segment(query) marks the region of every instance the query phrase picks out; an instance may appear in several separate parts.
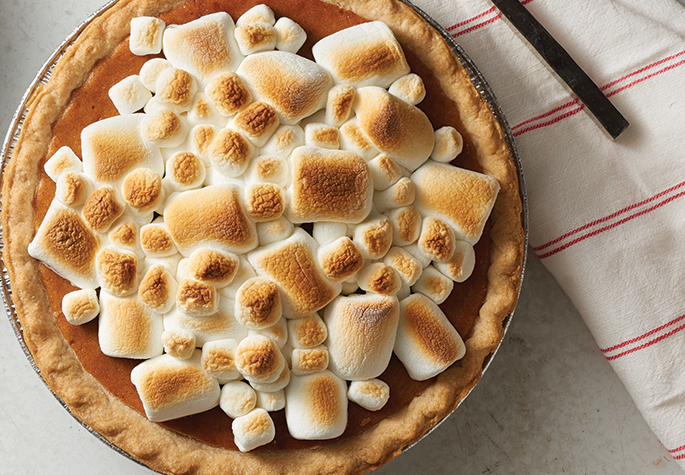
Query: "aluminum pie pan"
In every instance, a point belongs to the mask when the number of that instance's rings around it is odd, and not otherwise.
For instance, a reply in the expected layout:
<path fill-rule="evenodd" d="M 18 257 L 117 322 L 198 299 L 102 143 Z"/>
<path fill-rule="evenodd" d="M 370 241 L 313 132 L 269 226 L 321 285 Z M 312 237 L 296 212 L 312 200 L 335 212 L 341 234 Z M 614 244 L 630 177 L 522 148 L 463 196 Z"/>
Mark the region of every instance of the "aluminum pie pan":
<path fill-rule="evenodd" d="M 499 124 L 506 144 L 517 171 L 522 208 L 521 223 L 524 234 L 524 245 L 520 279 L 524 277 L 527 254 L 528 232 L 528 207 L 523 170 L 515 140 L 504 114 L 493 91 L 473 61 L 448 32 L 430 16 L 408 0 L 399 0 L 410 7 L 441 35 L 468 73 L 473 84 L 484 99 Z M 2 146 L 0 168 L 0 183 L 4 178 L 4 171 L 12 157 L 12 153 L 21 133 L 23 123 L 26 117 L 28 103 L 36 90 L 50 79 L 52 71 L 59 60 L 89 24 L 115 4 L 119 0 L 111 0 L 90 15 L 66 37 L 42 66 L 25 92 L 14 114 Z M 2 255 L 5 246 L 4 230 L 0 227 L 0 261 L 2 297 L 4 307 L 18 342 L 30 365 L 51 393 L 68 413 L 86 430 L 113 450 L 139 465 L 158 473 L 108 440 L 76 416 L 56 393 L 48 386 L 24 340 L 22 328 L 12 300 L 11 282 Z M 512 311 L 503 321 L 503 338 L 495 349 L 484 361 L 481 373 L 483 375 L 500 347 L 508 329 L 515 311 Z M 415 446 L 431 433 L 454 412 L 452 411 L 431 428 L 416 442 L 404 448 L 403 452 Z M 473 388 L 456 404 L 455 411 L 471 392 Z"/>

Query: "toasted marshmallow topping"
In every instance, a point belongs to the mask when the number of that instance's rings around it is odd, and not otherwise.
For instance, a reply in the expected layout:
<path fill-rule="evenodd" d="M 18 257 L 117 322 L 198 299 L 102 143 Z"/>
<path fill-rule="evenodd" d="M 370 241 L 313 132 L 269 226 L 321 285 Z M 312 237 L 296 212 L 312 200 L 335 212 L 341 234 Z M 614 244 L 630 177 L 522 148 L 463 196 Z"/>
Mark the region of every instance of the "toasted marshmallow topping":
<path fill-rule="evenodd" d="M 141 246 L 146 256 L 151 257 L 164 257 L 176 253 L 176 247 L 171 235 L 166 226 L 162 223 L 152 223 L 140 227 L 140 240 Z"/>
<path fill-rule="evenodd" d="M 305 144 L 305 136 L 304 131 L 299 125 L 283 125 L 278 128 L 261 150 L 262 155 L 278 155 L 284 158 L 288 157 L 294 149 Z"/>
<path fill-rule="evenodd" d="M 184 279 L 179 282 L 178 289 L 176 295 L 176 306 L 183 312 L 191 316 L 201 316 L 210 315 L 217 311 L 219 303 L 219 297 L 214 286 L 210 284 L 189 279 Z"/>
<path fill-rule="evenodd" d="M 231 311 L 221 308 L 211 315 L 199 317 L 188 315 L 176 308 L 164 315 L 164 325 L 165 329 L 183 329 L 192 332 L 196 337 L 196 346 L 201 347 L 209 341 L 225 339 L 230 338 L 239 341 L 248 336 L 248 330 L 238 323 Z"/>
<path fill-rule="evenodd" d="M 374 203 L 378 211 L 383 212 L 393 209 L 404 207 L 412 204 L 415 198 L 415 185 L 409 178 L 403 177 L 394 184 L 385 190 L 376 192 L 374 198 Z"/>
<path fill-rule="evenodd" d="M 199 248 L 193 252 L 190 256 L 186 272 L 189 277 L 196 280 L 212 284 L 218 287 L 228 285 L 234 278 L 238 271 L 240 263 L 238 256 L 232 253 L 221 252 L 210 248 Z"/>
<path fill-rule="evenodd" d="M 282 316 L 276 323 L 271 326 L 260 329 L 250 329 L 248 333 L 250 335 L 259 334 L 267 337 L 273 340 L 281 350 L 286 343 L 288 338 L 288 320 Z"/>
<path fill-rule="evenodd" d="M 165 353 L 166 353 L 175 358 L 184 359 L 188 359 L 194 354 L 196 342 L 195 335 L 190 331 L 182 329 L 173 329 L 169 330 L 165 330 L 162 335 L 162 339 Z"/>
<path fill-rule="evenodd" d="M 272 24 L 264 22 L 256 22 L 238 26 L 235 30 L 235 35 L 240 51 L 244 55 L 252 54 L 259 52 L 272 50 L 276 47 L 277 41 L 277 34 L 276 30 Z"/>
<path fill-rule="evenodd" d="M 227 383 L 222 387 L 220 401 L 220 407 L 228 416 L 234 419 L 246 415 L 256 407 L 257 397 L 255 390 L 246 383 L 241 381 L 232 381 Z"/>
<path fill-rule="evenodd" d="M 193 127 L 189 133 L 188 139 L 190 151 L 203 159 L 206 166 L 211 164 L 208 154 L 211 145 L 218 134 L 220 129 L 216 126 L 209 124 L 203 124 Z"/>
<path fill-rule="evenodd" d="M 110 227 L 123 212 L 125 208 L 117 201 L 115 189 L 110 186 L 104 186 L 97 189 L 91 193 L 84 204 L 82 211 L 83 216 L 86 222 L 94 231 L 101 232 L 106 232 Z"/>
<path fill-rule="evenodd" d="M 262 147 L 272 135 L 279 125 L 279 120 L 277 115 L 275 109 L 265 102 L 253 102 L 238 113 L 235 117 L 232 126 L 242 133 L 257 147 Z"/>
<path fill-rule="evenodd" d="M 380 259 L 385 255 L 390 248 L 393 242 L 393 226 L 390 220 L 383 216 L 374 216 L 357 226 L 354 231 L 353 240 L 364 258 L 369 260 Z"/>
<path fill-rule="evenodd" d="M 237 341 L 233 339 L 225 339 L 208 342 L 203 346 L 202 351 L 201 364 L 203 369 L 210 375 L 216 378 L 220 384 L 224 384 L 230 381 L 241 379 L 241 375 L 236 366 L 235 352 L 237 347 Z"/>
<path fill-rule="evenodd" d="M 138 295 L 141 301 L 151 309 L 156 312 L 162 314 L 167 313 L 175 303 L 175 298 L 178 288 L 178 284 L 170 272 L 163 265 L 153 265 L 147 269 L 138 287 Z"/>
<path fill-rule="evenodd" d="M 284 408 L 286 403 L 284 390 L 281 389 L 276 391 L 258 391 L 257 396 L 257 407 L 261 408 L 269 412 L 273 412 L 278 411 Z"/>
<path fill-rule="evenodd" d="M 109 246 L 102 249 L 96 256 L 96 270 L 98 282 L 102 288 L 117 297 L 121 297 L 132 294 L 137 289 L 138 265 L 138 258 L 133 252 L 119 250 L 113 246 Z"/>
<path fill-rule="evenodd" d="M 355 95 L 355 89 L 351 86 L 342 84 L 337 85 L 330 89 L 327 99 L 325 118 L 326 123 L 338 127 L 344 124 L 350 116 Z"/>
<path fill-rule="evenodd" d="M 421 234 L 418 241 L 418 246 L 421 252 L 425 254 L 432 260 L 439 262 L 446 262 L 450 260 L 456 249 L 456 241 L 455 234 L 451 227 L 443 221 L 436 218 L 428 217 L 423 220 Z"/>
<path fill-rule="evenodd" d="M 305 146 L 318 147 L 330 149 L 338 149 L 340 144 L 339 135 L 339 131 L 337 127 L 326 125 L 328 124 L 316 123 L 310 123 L 305 126 Z"/>
<path fill-rule="evenodd" d="M 89 180 L 85 174 L 76 172 L 66 172 L 59 175 L 56 185 L 55 198 L 67 206 L 77 206 L 83 203 L 93 190 Z"/>
<path fill-rule="evenodd" d="M 357 118 L 352 118 L 343 124 L 340 128 L 340 149 L 347 150 L 356 153 L 367 161 L 375 157 L 379 152 L 370 139 L 359 125 Z"/>
<path fill-rule="evenodd" d="M 260 245 L 265 246 L 272 243 L 283 241 L 292 235 L 294 231 L 294 225 L 287 219 L 282 216 L 273 221 L 263 222 L 257 223 L 257 231 Z"/>
<path fill-rule="evenodd" d="M 279 218 L 285 210 L 285 194 L 283 189 L 276 184 L 268 183 L 259 183 L 247 186 L 245 190 L 246 198 L 246 210 L 249 216 L 256 222 L 271 221 Z"/>
<path fill-rule="evenodd" d="M 188 122 L 191 126 L 202 124 L 212 124 L 221 127 L 225 126 L 227 121 L 225 117 L 221 115 L 210 99 L 204 93 L 200 92 L 200 93 L 195 94 L 191 108 L 188 112 L 187 116 Z"/>
<path fill-rule="evenodd" d="M 254 23 L 266 23 L 270 25 L 274 25 L 276 21 L 274 13 L 266 4 L 260 4 L 251 8 L 244 13 L 237 19 L 236 24 L 239 27 L 248 25 Z"/>
<path fill-rule="evenodd" d="M 326 339 L 328 335 L 326 325 L 317 313 L 314 313 L 309 316 L 288 321 L 288 342 L 292 348 L 312 348 L 322 344 Z"/>
<path fill-rule="evenodd" d="M 156 91 L 155 100 L 161 105 L 179 113 L 189 111 L 192 105 L 194 95 L 197 91 L 197 85 L 193 76 L 185 70 L 172 67 L 164 70 L 160 73 L 156 82 Z"/>
<path fill-rule="evenodd" d="M 422 294 L 414 294 L 401 301 L 400 321 L 397 331 L 394 352 L 403 364 L 412 378 L 419 381 L 428 379 L 442 372 L 465 354 L 465 346 L 462 339 L 437 304 Z"/>
<path fill-rule="evenodd" d="M 248 104 L 252 98 L 250 93 L 243 81 L 238 75 L 232 72 L 224 72 L 213 78 L 205 89 L 205 92 L 208 98 L 216 108 L 223 116 L 228 117 L 233 115 Z"/>
<path fill-rule="evenodd" d="M 164 195 L 161 176 L 150 169 L 145 169 L 141 168 L 133 171 L 127 175 L 122 184 L 122 192 L 124 200 L 135 212 L 140 213 L 151 212 L 163 203 Z"/>
<path fill-rule="evenodd" d="M 290 380 L 290 370 L 288 364 L 287 360 L 278 378 L 274 381 L 269 383 L 259 382 L 254 381 L 250 379 L 250 384 L 255 391 L 267 393 L 272 392 L 278 392 L 282 390 L 289 384 Z"/>
<path fill-rule="evenodd" d="M 208 150 L 208 155 L 214 168 L 220 173 L 227 177 L 236 177 L 242 174 L 248 166 L 250 161 L 257 153 L 256 149 L 252 143 L 242 134 L 235 130 L 225 128 L 220 131 L 212 142 Z"/>
<path fill-rule="evenodd" d="M 240 255 L 238 269 L 230 284 L 225 286 L 219 286 L 218 290 L 221 295 L 231 300 L 235 300 L 238 290 L 246 280 L 257 276 L 255 270 L 244 255 Z"/>
<path fill-rule="evenodd" d="M 375 158 L 368 162 L 374 184 L 374 188 L 377 190 L 384 190 L 393 185 L 402 177 L 402 170 L 391 158 L 384 154 L 378 154 Z"/>
<path fill-rule="evenodd" d="M 352 240 L 345 236 L 319 247 L 318 254 L 319 263 L 326 277 L 335 282 L 342 281 L 351 278 L 361 269 L 364 264 L 364 259 L 361 252 L 357 247 Z"/>
<path fill-rule="evenodd" d="M 187 151 L 182 151 L 174 154 L 166 163 L 166 172 L 165 179 L 175 191 L 183 191 L 201 187 L 206 175 L 206 169 L 202 160 L 194 153 Z"/>
<path fill-rule="evenodd" d="M 423 268 L 421 262 L 404 249 L 399 247 L 394 247 L 385 255 L 383 262 L 394 269 L 398 274 L 402 280 L 403 285 L 413 286 L 422 274 Z"/>
<path fill-rule="evenodd" d="M 78 173 L 82 171 L 82 163 L 69 146 L 62 146 L 45 162 L 44 169 L 49 177 L 55 182 L 57 182 L 60 175 L 66 172 Z"/>
<path fill-rule="evenodd" d="M 410 73 L 398 79 L 389 86 L 388 91 L 392 94 L 406 102 L 412 105 L 416 105 L 422 101 L 425 98 L 426 92 L 425 86 L 421 77 L 413 73 Z"/>
<path fill-rule="evenodd" d="M 269 280 L 260 277 L 256 277 L 251 279 L 246 280 L 237 291 L 235 303 L 235 316 L 239 323 L 248 328 L 257 329 L 261 329 L 269 327 L 276 324 L 282 316 L 282 309 L 280 295 L 276 284 Z"/>
<path fill-rule="evenodd" d="M 445 262 L 434 262 L 436 269 L 454 281 L 458 283 L 464 282 L 473 272 L 475 265 L 476 258 L 474 248 L 469 244 L 463 241 L 456 241 L 455 246 L 455 251 L 451 259 Z"/>
<path fill-rule="evenodd" d="M 138 253 L 141 251 L 138 240 L 139 228 L 136 222 L 123 215 L 119 221 L 115 223 L 108 234 L 108 238 L 111 243 L 120 246 Z"/>
<path fill-rule="evenodd" d="M 133 75 L 125 78 L 110 88 L 108 94 L 113 103 L 120 114 L 131 114 L 142 109 L 151 98 L 152 96 L 150 92 L 145 86 L 137 75 Z"/>
<path fill-rule="evenodd" d="M 156 92 L 156 82 L 161 72 L 168 68 L 172 67 L 170 63 L 166 59 L 160 58 L 152 58 L 143 65 L 139 73 L 139 77 L 144 86 L 151 92 Z"/>
<path fill-rule="evenodd" d="M 323 245 L 348 235 L 348 226 L 344 223 L 318 222 L 313 224 L 312 229 L 312 235 L 319 245 Z"/>
<path fill-rule="evenodd" d="M 179 146 L 185 139 L 189 130 L 187 120 L 169 109 L 160 108 L 152 113 L 146 114 L 144 119 L 141 122 L 141 130 L 144 138 L 149 141 L 160 147 L 164 147 L 171 148 Z"/>
<path fill-rule="evenodd" d="M 409 206 L 392 210 L 384 215 L 391 221 L 393 228 L 393 245 L 400 246 L 406 246 L 415 242 L 420 236 L 422 225 L 422 219 L 420 214 L 414 206 Z"/>
<path fill-rule="evenodd" d="M 246 415 L 234 419 L 232 426 L 236 445 L 241 452 L 246 452 L 263 445 L 270 443 L 275 437 L 275 427 L 273 421 L 266 410 L 260 408 L 256 408 Z"/>
<path fill-rule="evenodd" d="M 306 41 L 307 35 L 303 28 L 298 24 L 289 18 L 285 17 L 280 17 L 274 25 L 276 33 L 276 47 L 278 50 L 293 53 L 297 53 Z"/>
<path fill-rule="evenodd" d="M 385 406 L 390 396 L 390 388 L 388 384 L 378 379 L 363 381 L 354 381 L 350 384 L 347 395 L 349 400 L 358 404 L 362 407 L 370 411 L 376 411 Z"/>
<path fill-rule="evenodd" d="M 236 350 L 236 366 L 240 373 L 250 381 L 254 381 L 260 383 L 267 383 L 276 381 L 281 374 L 285 365 L 285 360 L 279 349 L 273 340 L 261 335 L 254 335 L 246 337 L 240 342 Z"/>
<path fill-rule="evenodd" d="M 287 402 L 285 410 L 287 426 L 290 433 L 294 438 L 304 440 L 319 440 L 330 439 L 340 436 L 344 431 L 347 420 L 347 387 L 344 381 L 329 371 L 324 371 L 316 374 L 297 376 L 292 376 L 291 383 L 285 388 Z"/>
<path fill-rule="evenodd" d="M 287 161 L 282 157 L 278 155 L 262 155 L 253 160 L 248 171 L 248 180 L 250 181 L 274 183 L 283 186 L 287 185 L 289 178 L 289 166 Z"/>
<path fill-rule="evenodd" d="M 460 133 L 452 127 L 446 126 L 435 131 L 435 145 L 431 157 L 434 161 L 446 163 L 450 162 L 460 154 L 463 148 L 463 139 Z"/>
<path fill-rule="evenodd" d="M 81 325 L 93 320 L 99 314 L 100 308 L 98 298 L 94 289 L 80 289 L 69 293 L 65 295 L 62 301 L 62 311 L 67 321 L 73 325 Z"/>
<path fill-rule="evenodd" d="M 313 348 L 295 348 L 292 352 L 291 358 L 292 374 L 298 376 L 325 371 L 328 367 L 329 363 L 329 355 L 328 350 L 324 345 L 320 345 Z"/>
<path fill-rule="evenodd" d="M 424 269 L 420 277 L 412 287 L 412 291 L 425 295 L 437 304 L 441 304 L 446 300 L 453 290 L 454 282 L 452 279 L 447 277 L 431 265 Z"/>
<path fill-rule="evenodd" d="M 402 279 L 398 273 L 393 267 L 381 262 L 376 262 L 364 266 L 356 275 L 356 279 L 357 283 L 362 290 L 382 295 L 393 295 L 399 291 L 403 283 Z"/>
<path fill-rule="evenodd" d="M 153 17 L 139 17 L 131 19 L 131 28 L 129 41 L 129 45 L 131 52 L 137 55 L 142 56 L 150 54 L 156 54 L 161 53 L 163 33 L 165 26 L 164 21 Z"/>

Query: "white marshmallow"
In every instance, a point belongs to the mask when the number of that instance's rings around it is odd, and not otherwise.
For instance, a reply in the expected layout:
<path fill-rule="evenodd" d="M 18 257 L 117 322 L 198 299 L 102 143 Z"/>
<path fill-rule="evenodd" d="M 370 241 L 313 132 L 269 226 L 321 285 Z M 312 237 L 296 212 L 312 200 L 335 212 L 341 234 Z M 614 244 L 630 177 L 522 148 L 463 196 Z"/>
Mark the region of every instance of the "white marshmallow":
<path fill-rule="evenodd" d="M 179 310 L 190 316 L 199 317 L 211 315 L 216 312 L 219 306 L 219 296 L 214 286 L 208 283 L 186 278 L 179 282 L 178 289 L 176 293 L 176 305 Z"/>
<path fill-rule="evenodd" d="M 131 294 L 135 292 L 138 286 L 139 274 L 140 269 L 137 255 L 132 252 L 119 249 L 114 246 L 107 246 L 100 250 L 96 257 L 96 267 L 97 281 L 104 290 L 117 297 L 123 297 Z"/>
<path fill-rule="evenodd" d="M 241 452 L 245 452 L 250 451 L 260 446 L 270 443 L 275 437 L 275 427 L 272 420 L 267 411 L 260 408 L 256 408 L 246 415 L 234 419 L 232 426 L 232 430 L 235 437 L 235 443 Z"/>
<path fill-rule="evenodd" d="M 209 316 L 197 317 L 187 315 L 178 309 L 173 309 L 164 316 L 164 326 L 166 330 L 177 329 L 183 329 L 192 332 L 196 337 L 196 346 L 201 347 L 209 341 L 225 339 L 231 338 L 239 341 L 248 336 L 248 331 L 237 322 L 231 312 L 221 307 L 217 312 Z"/>
<path fill-rule="evenodd" d="M 241 53 L 246 56 L 255 53 L 272 50 L 276 47 L 277 41 L 277 32 L 273 25 L 265 22 L 252 22 L 254 23 L 245 24 L 236 28 L 234 34 Z"/>
<path fill-rule="evenodd" d="M 220 400 L 221 390 L 217 381 L 203 371 L 200 364 L 201 352 L 197 349 L 191 358 L 184 360 L 165 355 L 145 361 L 134 368 L 131 373 L 131 379 L 136 388 L 141 399 L 148 419 L 155 422 L 160 422 L 206 411 L 218 405 Z M 160 384 L 169 389 L 163 392 L 158 391 Z"/>
<path fill-rule="evenodd" d="M 265 336 L 272 339 L 280 349 L 286 344 L 288 337 L 288 328 L 287 324 L 288 320 L 282 317 L 273 325 L 269 327 L 261 329 L 250 329 L 248 335 L 252 335 L 257 334 Z"/>
<path fill-rule="evenodd" d="M 337 127 L 321 123 L 310 123 L 305 126 L 305 145 L 308 146 L 325 148 L 330 149 L 336 149 L 340 148 L 340 135 Z"/>
<path fill-rule="evenodd" d="M 226 117 L 223 116 L 204 92 L 199 92 L 194 95 L 191 107 L 187 114 L 188 123 L 192 127 L 202 124 L 211 124 L 222 128 L 226 125 L 227 121 Z"/>
<path fill-rule="evenodd" d="M 400 246 L 407 246 L 417 241 L 421 233 L 422 218 L 417 209 L 413 206 L 408 206 L 391 210 L 383 214 L 391 221 L 393 229 L 393 245 Z"/>
<path fill-rule="evenodd" d="M 390 388 L 388 384 L 378 379 L 373 379 L 364 381 L 352 381 L 349 387 L 347 395 L 349 400 L 356 403 L 365 409 L 372 411 L 377 411 L 384 407 L 390 396 Z"/>
<path fill-rule="evenodd" d="M 454 282 L 452 279 L 447 277 L 433 266 L 430 265 L 423 270 L 423 272 L 420 277 L 412 287 L 413 292 L 424 294 L 437 304 L 442 304 L 449 296 L 453 290 Z"/>
<path fill-rule="evenodd" d="M 260 277 L 255 277 L 245 281 L 240 287 L 236 294 L 235 305 L 235 317 L 240 324 L 250 329 L 262 329 L 270 327 L 274 325 L 281 319 L 282 313 L 282 308 L 280 294 L 278 288 L 275 283 L 267 279 Z"/>
<path fill-rule="evenodd" d="M 261 155 L 278 155 L 286 159 L 295 148 L 305 145 L 305 134 L 303 129 L 298 125 L 281 125 L 274 133 L 264 146 L 260 149 Z"/>
<path fill-rule="evenodd" d="M 47 160 L 44 166 L 44 169 L 49 177 L 55 182 L 57 182 L 60 175 L 65 172 L 78 173 L 82 171 L 82 164 L 80 159 L 75 154 L 71 148 L 67 146 L 62 146 Z"/>
<path fill-rule="evenodd" d="M 404 249 L 417 259 L 422 265 L 425 268 L 430 265 L 432 261 L 431 257 L 427 256 L 424 252 L 423 253 L 416 242 L 411 244 L 403 247 Z"/>
<path fill-rule="evenodd" d="M 253 335 L 245 338 L 239 343 L 235 352 L 236 358 L 236 366 L 238 370 L 249 381 L 253 381 L 259 383 L 268 383 L 275 382 L 281 375 L 285 364 L 285 360 L 278 347 L 273 340 L 262 335 Z"/>
<path fill-rule="evenodd" d="M 165 330 L 162 335 L 163 346 L 166 353 L 173 357 L 181 359 L 189 359 L 194 354 L 196 342 L 196 337 L 192 332 L 182 329 L 172 329 L 170 330 Z"/>
<path fill-rule="evenodd" d="M 258 4 L 248 10 L 239 17 L 236 22 L 236 26 L 243 26 L 255 23 L 261 22 L 273 25 L 276 21 L 274 13 L 266 4 Z"/>
<path fill-rule="evenodd" d="M 423 269 L 421 262 L 404 249 L 400 247 L 392 247 L 383 260 L 385 264 L 392 267 L 398 274 L 402 280 L 403 285 L 413 286 L 420 277 L 422 273 Z"/>
<path fill-rule="evenodd" d="M 342 126 L 348 119 L 352 113 L 352 107 L 355 94 L 355 90 L 352 86 L 342 84 L 332 87 L 328 94 L 325 112 L 325 123 L 338 127 Z"/>
<path fill-rule="evenodd" d="M 270 383 L 261 383 L 250 380 L 250 384 L 252 388 L 259 392 L 274 392 L 283 390 L 290 382 L 290 370 L 287 361 L 282 370 L 278 378 L 274 381 Z"/>
<path fill-rule="evenodd" d="M 232 381 L 225 384 L 221 390 L 220 403 L 221 409 L 230 417 L 234 419 L 246 415 L 256 407 L 257 397 L 255 390 L 246 383 L 241 381 Z"/>
<path fill-rule="evenodd" d="M 153 58 L 144 63 L 139 72 L 139 77 L 144 86 L 154 94 L 156 91 L 156 82 L 161 72 L 166 69 L 172 67 L 170 63 L 166 59 L 160 58 Z"/>
<path fill-rule="evenodd" d="M 286 420 L 289 432 L 294 439 L 309 440 L 319 440 L 330 439 L 340 436 L 344 432 L 347 422 L 347 385 L 344 381 L 329 371 L 325 371 L 309 375 L 292 376 L 291 382 L 286 389 L 286 397 L 287 403 L 285 408 Z"/>
<path fill-rule="evenodd" d="M 343 281 L 351 278 L 361 269 L 364 264 L 364 259 L 361 252 L 352 240 L 344 236 L 319 247 L 318 252 L 318 258 L 319 264 L 325 274 L 331 281 L 336 282 Z"/>
<path fill-rule="evenodd" d="M 140 244 L 146 256 L 151 257 L 165 257 L 170 256 L 176 253 L 177 249 L 172 237 L 164 223 L 155 222 L 140 227 Z"/>
<path fill-rule="evenodd" d="M 161 108 L 149 114 L 145 114 L 145 118 L 141 122 L 141 129 L 143 137 L 159 147 L 174 148 L 182 144 L 186 138 L 189 130 L 189 126 L 187 120 L 183 117 L 168 109 Z"/>
<path fill-rule="evenodd" d="M 64 172 L 59 175 L 56 182 L 55 199 L 68 206 L 77 206 L 83 204 L 88 196 L 92 193 L 93 189 L 89 179 L 85 174 L 77 172 Z"/>
<path fill-rule="evenodd" d="M 422 101 L 425 98 L 426 92 L 425 86 L 421 77 L 414 73 L 411 73 L 399 78 L 391 84 L 388 90 L 390 93 L 412 105 L 416 105 Z"/>
<path fill-rule="evenodd" d="M 403 175 L 402 169 L 389 157 L 385 154 L 380 154 L 368 162 L 374 184 L 374 188 L 377 190 L 384 190 L 395 184 Z"/>
<path fill-rule="evenodd" d="M 81 325 L 89 322 L 96 318 L 100 311 L 99 301 L 95 290 L 91 289 L 80 289 L 66 294 L 62 300 L 62 312 L 69 323 L 73 325 Z"/>
<path fill-rule="evenodd" d="M 379 152 L 366 134 L 359 125 L 357 118 L 355 117 L 344 123 L 340 128 L 340 149 L 353 152 L 361 156 L 364 160 L 368 161 L 377 156 Z"/>
<path fill-rule="evenodd" d="M 336 240 L 341 237 L 348 236 L 348 231 L 346 223 L 324 222 L 317 222 L 313 224 L 312 231 L 312 235 L 320 246 Z"/>
<path fill-rule="evenodd" d="M 202 184 L 206 176 L 206 168 L 202 159 L 192 152 L 178 152 L 172 155 L 166 162 L 166 172 L 164 181 L 167 182 L 174 191 L 184 191 L 199 188 Z"/>
<path fill-rule="evenodd" d="M 329 353 L 327 348 L 322 345 L 311 348 L 296 348 L 292 350 L 291 359 L 292 373 L 299 376 L 323 371 L 327 369 L 329 364 Z"/>
<path fill-rule="evenodd" d="M 205 343 L 202 349 L 201 365 L 205 372 L 217 379 L 220 384 L 224 384 L 230 381 L 241 379 L 241 375 L 236 367 L 235 360 L 235 351 L 237 347 L 237 341 L 233 339 L 224 339 L 212 341 Z"/>
<path fill-rule="evenodd" d="M 289 18 L 285 17 L 281 17 L 275 22 L 274 27 L 276 31 L 276 47 L 278 50 L 293 53 L 297 53 L 306 41 L 307 35 L 303 28 L 300 25 Z"/>
<path fill-rule="evenodd" d="M 460 154 L 463 149 L 463 139 L 460 133 L 454 128 L 450 126 L 446 126 L 440 128 L 435 131 L 435 145 L 430 158 L 437 162 L 447 163 L 452 161 Z"/>
<path fill-rule="evenodd" d="M 375 215 L 370 217 L 355 228 L 353 236 L 353 240 L 365 259 L 370 260 L 381 259 L 391 247 L 393 240 L 393 227 L 391 222 L 387 217 Z"/>
<path fill-rule="evenodd" d="M 285 394 L 284 389 L 279 390 L 270 392 L 260 391 L 257 392 L 257 407 L 261 408 L 269 412 L 273 412 L 278 411 L 284 408 L 286 403 Z"/>
<path fill-rule="evenodd" d="M 140 56 L 151 54 L 156 54 L 161 53 L 163 33 L 165 26 L 165 22 L 157 18 L 141 16 L 133 18 L 131 22 L 129 44 L 130 51 L 134 54 Z"/>
<path fill-rule="evenodd" d="M 326 339 L 328 335 L 327 327 L 321 318 L 316 312 L 306 317 L 288 320 L 288 342 L 291 347 L 296 348 L 312 348 L 321 345 Z"/>
<path fill-rule="evenodd" d="M 123 115 L 127 114 L 131 114 L 142 109 L 152 96 L 151 92 L 147 89 L 137 75 L 133 75 L 125 78 L 110 88 L 108 94 L 119 113 Z"/>
<path fill-rule="evenodd" d="M 259 238 L 259 242 L 262 247 L 272 243 L 283 241 L 292 235 L 295 229 L 293 224 L 283 216 L 282 216 L 275 220 L 267 222 L 257 223 L 257 231 Z"/>
<path fill-rule="evenodd" d="M 378 211 L 383 212 L 393 209 L 404 207 L 411 205 L 414 201 L 416 192 L 414 183 L 408 177 L 403 177 L 387 189 L 380 191 L 376 191 L 374 198 L 374 203 Z"/>
<path fill-rule="evenodd" d="M 381 295 L 391 295 L 397 293 L 400 289 L 402 285 L 402 280 L 400 276 L 394 268 L 382 262 L 374 262 L 365 265 L 360 269 L 356 275 L 356 281 L 360 288 L 365 291 Z"/>
<path fill-rule="evenodd" d="M 476 258 L 473 246 L 463 241 L 456 241 L 455 251 L 451 259 L 446 262 L 435 262 L 434 265 L 438 271 L 458 283 L 464 282 L 470 277 L 475 267 Z"/>

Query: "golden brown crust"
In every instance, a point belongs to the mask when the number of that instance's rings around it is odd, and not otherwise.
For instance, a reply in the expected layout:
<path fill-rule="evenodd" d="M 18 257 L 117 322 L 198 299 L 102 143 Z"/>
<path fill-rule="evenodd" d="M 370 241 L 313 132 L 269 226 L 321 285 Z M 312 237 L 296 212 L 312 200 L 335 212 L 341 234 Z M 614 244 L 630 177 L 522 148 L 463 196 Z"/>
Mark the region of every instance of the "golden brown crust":
<path fill-rule="evenodd" d="M 475 147 L 479 163 L 485 173 L 497 178 L 501 188 L 493 214 L 491 265 L 488 272 L 488 292 L 471 336 L 466 340 L 467 352 L 465 358 L 445 372 L 408 406 L 357 436 L 294 452 L 257 451 L 245 454 L 212 447 L 148 421 L 145 417 L 116 399 L 85 371 L 58 329 L 38 274 L 39 264 L 27 254 L 27 245 L 34 233 L 33 198 L 38 185 L 39 167 L 51 137 L 51 126 L 64 109 L 74 89 L 78 87 L 96 62 L 110 53 L 128 35 L 130 19 L 135 16 L 154 15 L 181 4 L 182 0 L 121 0 L 97 17 L 58 63 L 48 84 L 40 87 L 30 99 L 23 131 L 4 174 L 2 223 L 5 241 L 4 259 L 12 280 L 13 302 L 22 325 L 24 340 L 47 383 L 77 417 L 114 444 L 156 470 L 171 473 L 204 474 L 257 472 L 264 473 L 362 473 L 381 465 L 397 455 L 453 410 L 480 378 L 484 360 L 498 345 L 503 333 L 502 321 L 514 308 L 518 294 L 523 256 L 524 231 L 521 223 L 522 209 L 515 166 L 502 139 L 502 134 L 486 103 L 471 85 L 467 73 L 453 56 L 441 37 L 408 7 L 393 0 L 330 0 L 334 4 L 369 18 L 386 21 L 401 43 L 421 57 L 436 76 L 447 96 L 456 103 L 468 139 Z"/>

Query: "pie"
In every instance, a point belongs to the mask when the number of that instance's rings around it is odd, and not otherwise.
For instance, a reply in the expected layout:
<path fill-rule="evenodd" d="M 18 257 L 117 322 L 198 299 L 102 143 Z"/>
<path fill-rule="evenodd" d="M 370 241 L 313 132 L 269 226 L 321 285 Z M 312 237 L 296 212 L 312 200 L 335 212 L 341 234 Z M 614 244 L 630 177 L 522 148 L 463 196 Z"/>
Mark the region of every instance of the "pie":
<path fill-rule="evenodd" d="M 119 0 L 93 20 L 56 64 L 49 81 L 33 94 L 3 184 L 4 259 L 11 279 L 13 301 L 25 342 L 48 385 L 79 419 L 137 460 L 162 473 L 361 473 L 385 464 L 450 413 L 479 380 L 485 363 L 503 337 L 503 323 L 515 307 L 521 281 L 525 242 L 524 213 L 517 169 L 495 116 L 442 36 L 409 6 L 395 0 L 286 1 L 178 0 Z"/>

